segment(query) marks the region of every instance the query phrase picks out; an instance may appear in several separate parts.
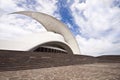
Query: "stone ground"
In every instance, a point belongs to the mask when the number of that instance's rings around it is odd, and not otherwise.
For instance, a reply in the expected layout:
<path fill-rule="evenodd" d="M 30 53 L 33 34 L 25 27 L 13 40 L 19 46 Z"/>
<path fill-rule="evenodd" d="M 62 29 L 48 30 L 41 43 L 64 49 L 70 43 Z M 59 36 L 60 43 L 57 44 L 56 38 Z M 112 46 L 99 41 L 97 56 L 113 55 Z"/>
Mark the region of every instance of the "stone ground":
<path fill-rule="evenodd" d="M 0 80 L 120 80 L 120 63 L 94 63 L 92 64 L 73 65 L 65 66 L 58 67 L 44 68 L 36 69 L 24 70 L 10 71 L 6 71 L 0 72 Z"/>

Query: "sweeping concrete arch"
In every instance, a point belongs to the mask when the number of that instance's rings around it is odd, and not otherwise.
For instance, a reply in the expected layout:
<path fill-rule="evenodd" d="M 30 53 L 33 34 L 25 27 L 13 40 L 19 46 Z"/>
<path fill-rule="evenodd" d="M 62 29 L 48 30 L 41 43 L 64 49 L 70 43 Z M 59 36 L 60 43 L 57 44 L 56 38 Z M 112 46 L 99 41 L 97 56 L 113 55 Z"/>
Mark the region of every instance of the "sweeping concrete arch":
<path fill-rule="evenodd" d="M 26 11 L 22 11 L 18 12 L 11 13 L 13 14 L 22 14 L 30 17 L 36 20 L 40 23 L 45 27 L 47 31 L 51 31 L 62 35 L 64 38 L 66 43 L 67 42 L 68 43 L 74 54 L 80 54 L 80 52 L 79 47 L 75 38 L 72 34 L 68 28 L 69 27 L 67 27 L 61 22 L 55 18 L 46 14 L 38 12 Z"/>
<path fill-rule="evenodd" d="M 61 51 L 66 53 L 73 54 L 73 52 L 70 47 L 68 43 L 66 43 L 62 35 L 56 33 L 50 32 L 43 32 L 41 33 L 36 33 L 28 34 L 24 36 L 17 38 L 13 40 L 0 40 L 0 49 L 3 50 L 7 50 L 22 51 L 34 51 L 39 48 L 42 47 L 51 49 Z"/>

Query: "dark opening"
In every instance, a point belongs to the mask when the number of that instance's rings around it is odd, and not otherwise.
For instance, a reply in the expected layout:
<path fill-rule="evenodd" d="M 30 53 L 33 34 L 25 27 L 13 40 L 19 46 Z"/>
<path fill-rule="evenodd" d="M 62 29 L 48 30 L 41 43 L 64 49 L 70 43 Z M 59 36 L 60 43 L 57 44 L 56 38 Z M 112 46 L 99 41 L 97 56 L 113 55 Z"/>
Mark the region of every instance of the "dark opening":
<path fill-rule="evenodd" d="M 46 52 L 59 53 L 66 53 L 66 51 L 64 51 L 56 49 L 43 47 L 39 47 L 33 51 L 36 52 Z"/>

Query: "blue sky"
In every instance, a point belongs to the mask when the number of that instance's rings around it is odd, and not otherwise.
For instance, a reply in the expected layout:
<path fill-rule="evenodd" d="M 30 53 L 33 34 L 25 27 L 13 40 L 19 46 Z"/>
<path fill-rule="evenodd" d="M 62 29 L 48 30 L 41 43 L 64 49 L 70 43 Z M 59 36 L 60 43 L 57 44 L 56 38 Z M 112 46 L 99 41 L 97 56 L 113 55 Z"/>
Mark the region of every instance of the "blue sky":
<path fill-rule="evenodd" d="M 25 35 L 34 33 L 38 32 L 42 32 L 45 31 L 44 27 L 34 20 L 28 17 L 20 15 L 7 15 L 10 13 L 18 11 L 36 11 L 45 13 L 57 18 L 58 19 L 65 23 L 73 33 L 77 40 L 82 54 L 87 55 L 97 56 L 100 55 L 120 55 L 120 0 L 0 0 L 0 39 L 11 39 L 11 40 L 19 36 L 20 37 L 21 35 L 21 37 Z"/>

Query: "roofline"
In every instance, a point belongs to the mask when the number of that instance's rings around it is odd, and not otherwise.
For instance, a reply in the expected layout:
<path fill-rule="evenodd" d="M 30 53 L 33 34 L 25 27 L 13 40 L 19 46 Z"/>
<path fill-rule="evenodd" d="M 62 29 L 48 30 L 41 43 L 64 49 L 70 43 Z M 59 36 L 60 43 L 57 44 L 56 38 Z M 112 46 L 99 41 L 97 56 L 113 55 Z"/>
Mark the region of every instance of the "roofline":
<path fill-rule="evenodd" d="M 68 43 L 74 54 L 80 54 L 80 50 L 76 40 L 72 33 L 71 32 L 68 28 L 69 27 L 65 27 L 67 26 L 55 18 L 51 16 L 40 12 L 26 11 L 18 11 L 20 12 L 15 12 L 11 14 L 22 14 L 30 17 L 36 20 L 45 27 L 47 31 L 51 31 L 62 35 L 67 43 Z"/>

